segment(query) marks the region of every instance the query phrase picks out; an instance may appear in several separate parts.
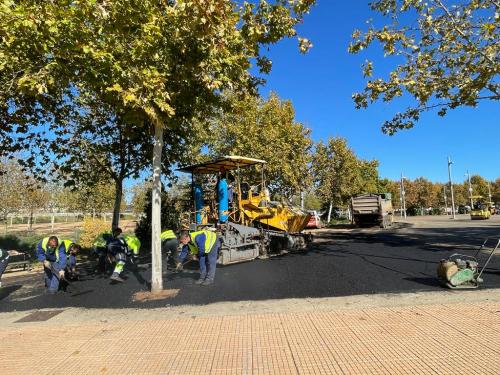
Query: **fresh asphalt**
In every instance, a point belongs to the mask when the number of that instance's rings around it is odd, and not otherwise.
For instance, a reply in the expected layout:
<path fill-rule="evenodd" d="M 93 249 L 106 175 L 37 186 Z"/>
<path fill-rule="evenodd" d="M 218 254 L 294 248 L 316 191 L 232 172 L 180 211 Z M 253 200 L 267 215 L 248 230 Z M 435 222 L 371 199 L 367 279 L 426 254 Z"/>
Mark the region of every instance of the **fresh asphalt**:
<path fill-rule="evenodd" d="M 151 270 L 146 258 L 135 272 L 128 271 L 124 284 L 112 284 L 107 275 L 94 274 L 92 264 L 84 266 L 82 280 L 71 283 L 66 291 L 53 295 L 44 294 L 42 273 L 4 279 L 4 286 L 0 291 L 0 312 L 19 311 L 46 308 L 82 307 L 87 308 L 146 308 L 185 305 L 196 305 L 227 301 L 252 301 L 272 299 L 343 296 L 365 294 L 431 291 L 454 292 L 442 287 L 436 279 L 436 268 L 439 260 L 455 252 L 473 255 L 475 246 L 479 245 L 486 236 L 500 236 L 499 225 L 485 225 L 480 227 L 440 228 L 399 228 L 387 230 L 368 228 L 364 229 L 320 231 L 307 252 L 283 255 L 266 260 L 259 260 L 222 267 L 218 267 L 215 284 L 211 286 L 200 286 L 193 284 L 197 277 L 196 263 L 189 264 L 182 273 L 173 273 L 169 268 L 164 277 L 164 288 L 178 290 L 176 297 L 144 302 L 134 302 L 133 297 L 136 292 L 149 290 Z M 494 257 L 485 271 L 483 288 L 500 288 L 500 253 Z"/>

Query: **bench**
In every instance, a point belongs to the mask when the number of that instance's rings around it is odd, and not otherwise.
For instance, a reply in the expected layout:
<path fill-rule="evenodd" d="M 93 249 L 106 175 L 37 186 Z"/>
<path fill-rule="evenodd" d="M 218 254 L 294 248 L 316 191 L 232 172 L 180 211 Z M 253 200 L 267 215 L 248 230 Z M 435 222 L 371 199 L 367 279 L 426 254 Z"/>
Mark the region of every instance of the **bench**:
<path fill-rule="evenodd" d="M 27 253 L 14 250 L 10 250 L 8 251 L 9 255 L 9 262 L 7 267 L 6 272 L 15 269 L 23 268 L 21 269 L 30 271 L 32 270 L 30 257 Z"/>

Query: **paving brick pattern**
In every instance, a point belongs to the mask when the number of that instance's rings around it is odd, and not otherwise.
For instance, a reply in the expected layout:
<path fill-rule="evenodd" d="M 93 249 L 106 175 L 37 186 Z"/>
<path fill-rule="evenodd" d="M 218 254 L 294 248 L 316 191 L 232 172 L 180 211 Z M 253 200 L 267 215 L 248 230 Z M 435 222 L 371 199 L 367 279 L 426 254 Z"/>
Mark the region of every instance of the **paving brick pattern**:
<path fill-rule="evenodd" d="M 2 375 L 15 374 L 130 374 L 257 375 L 298 374 L 302 375 L 327 374 L 500 374 L 500 302 L 420 306 L 273 314 L 205 317 L 128 322 L 124 321 L 66 326 L 41 323 L 15 323 L 0 329 L 0 371 Z"/>

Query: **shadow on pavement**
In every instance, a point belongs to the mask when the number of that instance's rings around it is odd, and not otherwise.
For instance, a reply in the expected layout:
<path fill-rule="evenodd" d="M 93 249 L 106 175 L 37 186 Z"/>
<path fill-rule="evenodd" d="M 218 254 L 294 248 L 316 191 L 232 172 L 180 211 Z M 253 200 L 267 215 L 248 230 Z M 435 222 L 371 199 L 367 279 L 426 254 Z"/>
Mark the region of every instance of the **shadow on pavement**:
<path fill-rule="evenodd" d="M 174 273 L 170 267 L 164 274 L 164 288 L 180 290 L 174 296 L 159 300 L 140 302 L 133 301 L 134 294 L 150 290 L 151 270 L 150 259 L 144 256 L 137 267 L 127 264 L 127 278 L 125 282 L 112 285 L 109 280 L 109 274 L 96 274 L 93 270 L 94 264 L 89 264 L 84 267 L 81 280 L 73 282 L 68 286 L 68 292 L 52 296 L 43 295 L 42 274 L 36 287 L 29 288 L 33 281 L 26 284 L 16 279 L 15 285 L 23 284 L 23 288 L 12 289 L 2 300 L 0 311 L 24 310 L 46 308 L 82 307 L 87 308 L 150 308 L 177 305 L 200 305 L 217 302 L 232 301 L 258 301 L 272 299 L 345 296 L 364 294 L 440 291 L 447 293 L 454 292 L 441 287 L 436 278 L 436 269 L 439 261 L 454 252 L 473 253 L 485 237 L 498 235 L 500 227 L 487 225 L 480 227 L 442 228 L 375 229 L 344 231 L 319 231 L 316 236 L 320 240 L 305 253 L 293 253 L 265 260 L 259 260 L 222 267 L 218 267 L 215 284 L 207 287 L 195 285 L 194 281 L 198 278 L 197 263 L 191 262 L 182 273 Z M 499 254 L 494 257 L 484 274 L 484 288 L 500 288 L 500 258 Z"/>
<path fill-rule="evenodd" d="M 12 286 L 1 287 L 0 290 L 0 300 L 2 300 L 7 297 L 12 293 L 21 288 L 23 286 L 21 285 L 10 285 Z"/>

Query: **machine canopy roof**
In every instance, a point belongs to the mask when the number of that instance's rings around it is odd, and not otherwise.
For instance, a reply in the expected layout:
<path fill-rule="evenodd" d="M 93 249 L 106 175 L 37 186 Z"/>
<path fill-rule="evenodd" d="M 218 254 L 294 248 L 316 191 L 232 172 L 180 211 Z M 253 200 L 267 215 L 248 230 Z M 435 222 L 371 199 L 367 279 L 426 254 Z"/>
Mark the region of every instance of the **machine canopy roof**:
<path fill-rule="evenodd" d="M 214 174 L 219 172 L 222 167 L 227 171 L 234 170 L 238 168 L 245 168 L 253 165 L 260 164 L 267 164 L 264 160 L 250 158 L 238 156 L 225 156 L 214 160 L 203 163 L 182 167 L 177 170 L 188 173 L 197 174 Z"/>

